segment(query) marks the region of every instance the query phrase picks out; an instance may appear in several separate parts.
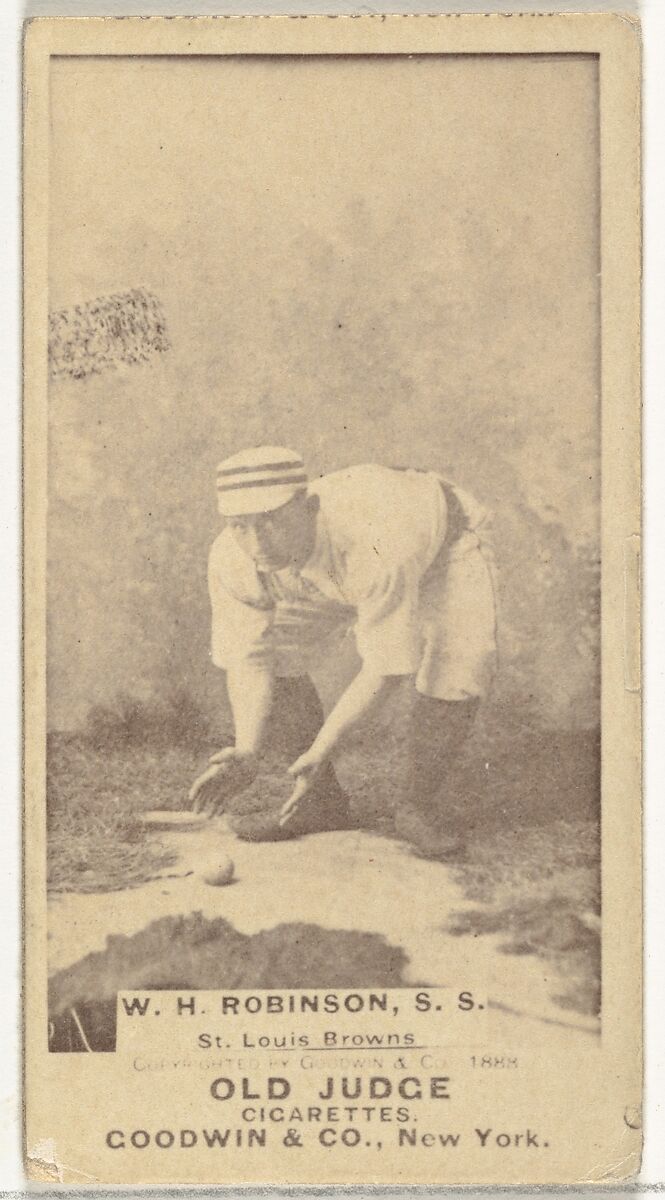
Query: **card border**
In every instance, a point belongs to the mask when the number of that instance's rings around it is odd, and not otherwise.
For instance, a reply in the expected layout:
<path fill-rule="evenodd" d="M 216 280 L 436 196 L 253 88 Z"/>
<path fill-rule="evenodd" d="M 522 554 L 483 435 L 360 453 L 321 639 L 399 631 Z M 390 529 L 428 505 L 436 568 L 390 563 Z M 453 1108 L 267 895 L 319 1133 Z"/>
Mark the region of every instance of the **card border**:
<path fill-rule="evenodd" d="M 48 154 L 48 61 L 52 55 L 321 55 L 589 53 L 599 55 L 601 165 L 602 697 L 603 1053 L 613 1065 L 614 1088 L 626 1098 L 626 1114 L 639 1108 L 641 1084 L 641 947 L 642 941 L 640 679 L 640 280 L 641 276 L 640 175 L 640 37 L 638 20 L 625 15 L 581 14 L 439 15 L 32 18 L 26 26 L 24 102 L 24 642 L 25 814 L 24 819 L 26 1032 L 24 1093 L 36 1089 L 41 1054 L 47 1052 L 45 990 L 46 926 L 44 793 L 45 789 L 45 642 Z M 607 1178 L 623 1179 L 637 1168 L 634 1153 Z"/>

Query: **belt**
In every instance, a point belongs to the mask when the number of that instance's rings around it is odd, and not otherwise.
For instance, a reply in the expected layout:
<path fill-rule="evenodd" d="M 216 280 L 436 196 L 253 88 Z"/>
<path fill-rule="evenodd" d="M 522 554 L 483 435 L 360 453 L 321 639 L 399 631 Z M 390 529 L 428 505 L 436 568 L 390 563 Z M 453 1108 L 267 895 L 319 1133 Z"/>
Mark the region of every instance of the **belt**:
<path fill-rule="evenodd" d="M 439 480 L 446 502 L 447 512 L 447 520 L 446 533 L 442 548 L 446 550 L 460 538 L 462 534 L 468 530 L 469 526 L 467 516 L 452 486 L 443 481 Z"/>

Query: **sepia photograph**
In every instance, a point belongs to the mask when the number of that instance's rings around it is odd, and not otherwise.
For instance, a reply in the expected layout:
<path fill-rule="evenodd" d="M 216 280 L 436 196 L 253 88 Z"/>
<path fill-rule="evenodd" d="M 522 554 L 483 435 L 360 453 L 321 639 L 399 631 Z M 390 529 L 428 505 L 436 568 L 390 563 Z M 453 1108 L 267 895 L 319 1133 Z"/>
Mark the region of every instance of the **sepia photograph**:
<path fill-rule="evenodd" d="M 48 62 L 47 337 L 44 462 L 44 897 L 43 1018 L 49 1058 L 95 1064 L 111 1056 L 173 1093 L 184 1080 L 162 1057 L 195 1059 L 173 1025 L 149 1024 L 151 995 L 175 994 L 178 1015 L 214 993 L 224 1019 L 197 1025 L 198 1053 L 210 1051 L 212 1099 L 230 1099 L 238 1081 L 218 1053 L 277 1051 L 299 1072 L 314 1071 L 319 1098 L 460 1093 L 462 1058 L 493 1087 L 521 1088 L 525 1048 L 546 1062 L 600 1055 L 604 1022 L 601 617 L 614 597 L 603 590 L 601 57 L 595 52 L 199 53 L 182 52 L 53 53 Z M 137 1125 L 115 1105 L 106 1137 L 107 1179 L 141 1180 L 135 1149 L 189 1145 L 173 1118 Z M 545 1135 L 529 1125 L 529 1178 L 549 1178 Z M 401 1148 L 421 1138 L 413 1111 L 394 1109 Z M 477 1119 L 473 1141 L 479 1152 L 510 1126 Z M 247 1155 L 254 1146 L 242 1126 L 225 1134 Z M 423 1075 L 424 1050 L 446 1070 Z M 251 1063 L 241 1095 L 254 1097 Z M 270 1074 L 267 1099 L 281 1096 Z"/>

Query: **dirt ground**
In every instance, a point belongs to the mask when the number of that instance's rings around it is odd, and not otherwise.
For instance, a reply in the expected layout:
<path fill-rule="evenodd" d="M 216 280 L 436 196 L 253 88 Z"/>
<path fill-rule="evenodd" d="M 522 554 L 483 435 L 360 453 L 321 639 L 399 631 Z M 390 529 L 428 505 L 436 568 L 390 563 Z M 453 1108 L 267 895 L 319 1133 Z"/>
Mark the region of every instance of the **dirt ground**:
<path fill-rule="evenodd" d="M 474 945 L 488 945 L 509 978 L 512 964 L 523 961 L 529 972 L 547 980 L 540 1007 L 593 1020 L 600 1006 L 598 746 L 592 735 L 535 734 L 516 717 L 511 722 L 486 720 L 468 749 L 445 813 L 449 828 L 464 837 L 465 851 L 454 864 L 424 863 L 393 839 L 393 812 L 403 785 L 401 743 L 386 726 L 353 743 L 338 762 L 338 774 L 349 795 L 361 832 L 323 835 L 268 847 L 239 843 L 234 855 L 246 862 L 246 878 L 252 878 L 259 860 L 273 879 L 295 852 L 298 869 L 310 889 L 317 870 L 341 889 L 364 857 L 379 858 L 407 881 L 424 869 L 431 894 L 427 918 L 445 937 L 448 957 L 457 942 L 463 958 Z M 134 715 L 124 726 L 99 720 L 81 735 L 52 735 L 49 746 L 49 883 L 54 913 L 93 898 L 104 895 L 101 943 L 81 947 L 66 962 L 55 952 L 51 969 L 69 969 L 89 951 L 103 949 L 106 933 L 138 933 L 135 921 L 122 930 L 123 906 L 136 888 L 171 889 L 171 899 L 154 910 L 156 917 L 193 912 L 191 890 L 168 876 L 182 876 L 183 840 L 148 835 L 136 820 L 141 810 L 182 807 L 185 792 L 216 743 L 193 721 L 184 722 L 187 731 L 165 727 L 163 716 L 142 722 Z M 236 805 L 243 809 L 279 806 L 291 788 L 283 767 L 272 763 Z M 242 929 L 242 888 L 230 888 L 221 912 L 207 903 L 210 917 L 227 916 L 230 903 L 237 929 Z M 282 912 L 283 924 L 307 920 L 307 906 L 292 905 Z M 330 962 L 359 961 L 347 937 L 341 957 L 339 946 Z M 369 934 L 373 929 L 397 946 L 391 925 L 360 926 Z M 375 851 L 348 849 L 352 837 L 366 838 Z M 311 985 L 304 956 L 301 986 Z M 314 848 L 321 838 L 328 847 L 324 854 Z M 420 980 L 433 982 L 423 963 Z M 322 986 L 340 984 L 331 974 Z M 335 875 L 326 869 L 333 860 Z"/>
<path fill-rule="evenodd" d="M 406 844 L 363 831 L 328 832 L 283 843 L 252 844 L 236 839 L 223 816 L 191 831 L 180 830 L 156 835 L 175 860 L 160 879 L 111 895 L 66 893 L 51 900 L 49 956 L 52 974 L 50 982 L 51 1042 L 53 1049 L 82 1049 L 79 1024 L 92 1049 L 111 1048 L 118 989 L 223 989 L 243 987 L 377 987 L 418 986 L 467 987 L 485 996 L 495 1019 L 498 1011 L 588 1034 L 598 1030 L 595 1017 L 562 1012 L 550 995 L 553 983 L 560 987 L 560 975 L 535 955 L 502 955 L 500 938 L 490 931 L 468 938 L 456 936 L 441 918 L 443 913 L 467 910 L 464 894 L 450 867 L 437 861 L 415 858 Z M 208 865 L 221 855 L 230 856 L 235 864 L 235 881 L 227 887 L 210 887 L 204 878 Z"/>

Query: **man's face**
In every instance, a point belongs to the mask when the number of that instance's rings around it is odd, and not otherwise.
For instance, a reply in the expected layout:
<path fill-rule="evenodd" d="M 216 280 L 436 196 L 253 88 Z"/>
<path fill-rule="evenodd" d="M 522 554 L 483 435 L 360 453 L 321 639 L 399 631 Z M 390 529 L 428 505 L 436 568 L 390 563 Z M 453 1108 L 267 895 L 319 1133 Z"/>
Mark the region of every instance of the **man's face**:
<path fill-rule="evenodd" d="M 311 555 L 314 543 L 318 497 L 310 497 L 304 492 L 296 495 L 290 502 L 271 512 L 228 517 L 226 523 L 243 552 L 252 559 L 259 571 L 274 572 L 290 566 L 298 567 L 303 565 Z"/>

